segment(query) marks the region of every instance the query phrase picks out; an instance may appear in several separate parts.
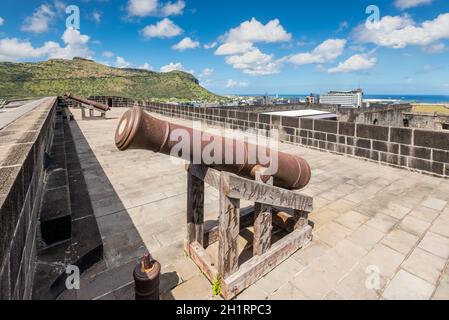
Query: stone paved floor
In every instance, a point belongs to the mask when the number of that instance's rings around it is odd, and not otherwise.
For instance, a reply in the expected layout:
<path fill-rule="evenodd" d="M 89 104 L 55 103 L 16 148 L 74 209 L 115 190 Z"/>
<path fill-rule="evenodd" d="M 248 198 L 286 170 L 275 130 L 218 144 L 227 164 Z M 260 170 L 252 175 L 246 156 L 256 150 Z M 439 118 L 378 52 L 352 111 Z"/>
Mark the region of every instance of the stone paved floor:
<path fill-rule="evenodd" d="M 23 104 L 15 108 L 7 108 L 0 110 L 0 129 L 2 129 L 8 125 L 24 115 L 34 109 L 42 103 L 46 98 L 42 98 L 44 99 L 25 101 L 24 100 Z"/>
<path fill-rule="evenodd" d="M 449 181 L 346 157 L 282 143 L 281 150 L 303 156 L 313 168 L 313 178 L 309 186 L 302 192 L 315 198 L 315 210 L 309 218 L 314 222 L 314 241 L 305 249 L 297 252 L 272 272 L 242 293 L 237 299 L 449 299 Z M 63 296 L 63 298 L 116 299 L 132 299 L 132 272 L 136 259 L 148 250 L 163 264 L 163 271 L 161 287 L 164 299 L 212 299 L 212 290 L 210 284 L 191 261 L 184 256 L 182 245 L 185 235 L 186 175 L 183 163 L 174 163 L 170 157 L 145 151 L 116 151 L 113 139 L 118 120 L 126 109 L 115 109 L 108 113 L 107 121 L 80 121 L 78 110 L 73 111 L 77 122 L 71 123 L 99 227 L 104 241 L 105 261 L 83 275 L 81 291 Z M 206 204 L 207 220 L 214 220 L 218 211 L 218 194 L 207 188 Z M 191 125 L 190 121 L 170 119 L 175 122 Z"/>

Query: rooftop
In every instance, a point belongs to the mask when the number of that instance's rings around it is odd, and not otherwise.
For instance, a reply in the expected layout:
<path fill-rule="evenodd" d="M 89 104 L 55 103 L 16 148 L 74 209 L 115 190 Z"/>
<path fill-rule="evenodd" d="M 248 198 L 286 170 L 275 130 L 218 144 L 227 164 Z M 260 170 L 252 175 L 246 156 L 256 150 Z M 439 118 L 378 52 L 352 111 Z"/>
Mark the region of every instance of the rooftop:
<path fill-rule="evenodd" d="M 308 187 L 300 192 L 314 197 L 315 209 L 310 218 L 314 225 L 314 239 L 308 247 L 297 252 L 277 268 L 238 296 L 238 299 L 427 299 L 449 298 L 449 184 L 448 180 L 289 144 L 280 144 L 281 151 L 300 155 L 308 161 L 313 170 L 312 180 Z M 186 232 L 186 172 L 183 162 L 175 162 L 167 156 L 146 151 L 135 150 L 119 152 L 114 145 L 114 133 L 119 119 L 126 109 L 116 107 L 108 113 L 108 121 L 81 121 L 80 110 L 72 110 L 76 120 L 70 123 L 73 136 L 104 245 L 104 260 L 82 275 L 81 290 L 63 293 L 61 299 L 134 299 L 132 272 L 137 260 L 148 250 L 162 265 L 161 289 L 164 299 L 212 299 L 212 286 L 195 265 L 183 252 L 183 242 Z M 218 208 L 218 193 L 207 187 L 205 207 L 207 220 L 216 220 Z M 192 126 L 192 121 L 170 118 L 171 122 Z M 243 233 L 239 244 L 244 247 L 248 244 Z"/>

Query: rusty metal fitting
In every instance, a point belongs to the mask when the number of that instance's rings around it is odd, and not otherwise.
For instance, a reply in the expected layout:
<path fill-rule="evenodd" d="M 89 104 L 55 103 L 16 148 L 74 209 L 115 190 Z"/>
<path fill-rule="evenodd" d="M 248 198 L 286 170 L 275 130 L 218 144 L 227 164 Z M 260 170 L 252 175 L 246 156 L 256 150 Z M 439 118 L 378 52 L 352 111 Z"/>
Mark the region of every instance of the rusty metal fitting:
<path fill-rule="evenodd" d="M 105 112 L 110 110 L 110 107 L 104 104 L 94 101 L 89 100 L 81 97 L 75 96 L 71 94 L 66 94 L 63 96 L 67 99 L 70 99 L 80 103 L 94 107 Z"/>
<path fill-rule="evenodd" d="M 133 276 L 135 284 L 135 300 L 159 300 L 160 298 L 159 286 L 160 282 L 161 267 L 160 263 L 153 259 L 150 254 L 146 254 L 140 262 L 136 266 L 133 273 Z"/>

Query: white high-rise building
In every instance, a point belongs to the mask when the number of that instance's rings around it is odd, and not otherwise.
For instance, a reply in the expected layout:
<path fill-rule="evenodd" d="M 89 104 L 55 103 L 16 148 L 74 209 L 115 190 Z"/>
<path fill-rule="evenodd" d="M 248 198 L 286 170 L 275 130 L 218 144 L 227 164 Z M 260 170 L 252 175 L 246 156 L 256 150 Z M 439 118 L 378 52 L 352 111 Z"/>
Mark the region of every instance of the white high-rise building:
<path fill-rule="evenodd" d="M 322 94 L 320 97 L 320 104 L 328 104 L 339 105 L 343 107 L 347 107 L 358 108 L 362 107 L 363 101 L 363 90 L 361 89 L 350 91 L 331 91 L 326 94 Z"/>

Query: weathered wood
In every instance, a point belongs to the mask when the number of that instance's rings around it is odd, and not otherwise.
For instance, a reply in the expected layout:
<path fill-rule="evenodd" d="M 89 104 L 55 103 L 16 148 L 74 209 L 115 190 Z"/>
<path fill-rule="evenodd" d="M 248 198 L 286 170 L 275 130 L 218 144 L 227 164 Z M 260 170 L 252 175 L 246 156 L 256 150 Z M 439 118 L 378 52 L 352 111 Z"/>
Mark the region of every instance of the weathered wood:
<path fill-rule="evenodd" d="M 309 213 L 304 211 L 296 210 L 294 210 L 294 219 L 296 220 L 295 229 L 301 229 L 308 225 L 309 224 L 308 215 Z"/>
<path fill-rule="evenodd" d="M 216 266 L 209 255 L 205 250 L 199 242 L 195 242 L 188 244 L 186 240 L 185 245 L 185 251 L 188 252 L 191 258 L 200 269 L 207 277 L 211 283 L 215 282 L 218 274 L 218 271 Z"/>
<path fill-rule="evenodd" d="M 252 207 L 248 207 L 240 210 L 240 230 L 242 230 L 254 225 L 254 208 Z M 213 244 L 219 240 L 219 230 L 218 225 L 215 225 L 206 230 L 204 234 L 204 247 L 206 248 Z"/>
<path fill-rule="evenodd" d="M 240 199 L 256 202 L 268 205 L 284 207 L 309 212 L 313 212 L 313 198 L 306 196 L 287 190 L 272 186 L 267 185 L 260 182 L 254 181 L 239 177 L 233 174 L 223 173 L 226 183 L 226 187 L 224 191 L 227 196 L 231 198 Z"/>
<path fill-rule="evenodd" d="M 273 221 L 273 225 L 274 225 L 290 233 L 296 230 L 296 226 L 297 222 L 293 215 L 289 212 L 293 210 L 285 210 L 278 208 L 274 207 L 272 210 L 273 214 L 272 217 Z"/>
<path fill-rule="evenodd" d="M 271 207 L 259 203 L 255 203 L 255 217 L 254 228 L 253 251 L 253 255 L 258 256 L 262 255 L 268 251 L 271 246 L 272 224 L 272 218 Z"/>
<path fill-rule="evenodd" d="M 301 230 L 298 229 L 273 245 L 269 251 L 262 255 L 253 258 L 241 266 L 239 270 L 222 280 L 222 294 L 225 299 L 230 299 L 234 297 L 245 289 L 249 287 L 284 261 L 299 249 L 305 246 L 311 241 L 312 235 L 312 228 L 307 226 Z"/>
<path fill-rule="evenodd" d="M 221 172 L 217 170 L 212 169 L 205 166 L 198 165 L 194 165 L 190 164 L 191 165 L 187 165 L 187 170 L 190 174 L 203 181 L 210 186 L 216 189 L 216 190 L 220 190 L 220 186 Z"/>
<path fill-rule="evenodd" d="M 220 184 L 221 188 L 220 197 L 219 235 L 218 262 L 218 270 L 221 277 L 226 277 L 234 273 L 238 270 L 238 238 L 240 230 L 239 221 L 240 223 L 240 200 L 228 197 L 224 194 L 223 190 L 226 186 L 224 179 L 221 179 Z"/>
<path fill-rule="evenodd" d="M 204 182 L 188 172 L 188 183 L 187 206 L 187 239 L 190 243 L 197 242 L 203 245 L 204 241 Z"/>

